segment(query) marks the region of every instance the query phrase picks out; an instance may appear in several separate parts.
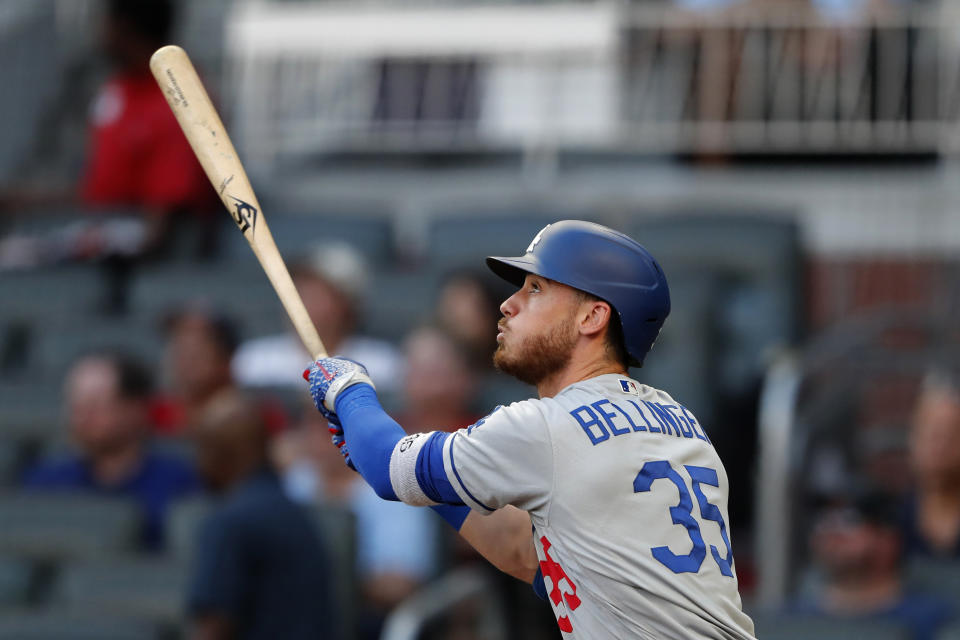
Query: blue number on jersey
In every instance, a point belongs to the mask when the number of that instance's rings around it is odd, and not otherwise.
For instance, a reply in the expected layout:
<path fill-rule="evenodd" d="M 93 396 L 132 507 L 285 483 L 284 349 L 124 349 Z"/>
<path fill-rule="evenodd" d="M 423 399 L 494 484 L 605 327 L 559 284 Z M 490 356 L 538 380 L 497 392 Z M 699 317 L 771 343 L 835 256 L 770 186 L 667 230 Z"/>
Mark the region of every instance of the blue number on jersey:
<path fill-rule="evenodd" d="M 652 555 L 665 566 L 675 573 L 695 573 L 699 571 L 706 554 L 705 547 L 699 524 L 692 514 L 692 499 L 683 478 L 674 470 L 667 460 L 646 462 L 636 477 L 633 484 L 635 494 L 650 491 L 653 483 L 659 479 L 669 479 L 677 488 L 680 500 L 676 506 L 670 507 L 672 523 L 684 526 L 693 545 L 692 551 L 685 555 L 676 555 L 666 546 L 655 547 L 651 549 Z M 711 544 L 711 552 L 723 575 L 732 577 L 732 553 L 722 514 L 717 506 L 709 503 L 700 486 L 701 482 L 713 486 L 719 486 L 718 476 L 715 470 L 703 467 L 685 466 L 693 483 L 693 489 L 698 501 L 702 517 L 718 523 L 727 553 L 726 558 L 722 558 L 717 548 Z"/>
<path fill-rule="evenodd" d="M 732 551 L 725 524 L 720 509 L 708 501 L 700 486 L 701 482 L 719 488 L 718 474 L 715 470 L 703 467 L 686 465 L 685 467 L 691 477 L 693 493 L 697 498 L 700 508 L 701 516 L 705 519 L 717 522 L 720 529 L 721 536 L 726 548 L 726 557 L 722 558 L 716 546 L 710 545 L 712 555 L 724 576 L 733 577 L 732 564 L 733 560 Z"/>
<path fill-rule="evenodd" d="M 678 489 L 680 500 L 678 505 L 669 509 L 674 524 L 684 525 L 693 544 L 691 552 L 686 555 L 676 555 L 666 546 L 652 548 L 652 554 L 656 559 L 676 573 L 698 573 L 705 556 L 705 547 L 699 525 L 692 515 L 692 501 L 683 479 L 670 465 L 668 461 L 650 461 L 645 464 L 634 480 L 634 493 L 650 491 L 653 481 L 660 479 L 670 479 Z"/>

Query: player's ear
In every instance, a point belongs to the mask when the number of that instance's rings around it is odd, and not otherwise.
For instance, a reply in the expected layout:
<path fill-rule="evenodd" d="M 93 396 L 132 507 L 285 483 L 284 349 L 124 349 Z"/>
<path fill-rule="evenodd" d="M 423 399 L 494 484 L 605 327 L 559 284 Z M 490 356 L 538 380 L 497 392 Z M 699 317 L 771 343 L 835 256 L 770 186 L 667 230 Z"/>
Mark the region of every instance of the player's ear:
<path fill-rule="evenodd" d="M 609 323 L 612 311 L 610 305 L 604 301 L 594 299 L 592 300 L 586 300 L 581 304 L 581 308 L 579 330 L 581 334 L 591 336 L 603 332 L 605 328 Z"/>

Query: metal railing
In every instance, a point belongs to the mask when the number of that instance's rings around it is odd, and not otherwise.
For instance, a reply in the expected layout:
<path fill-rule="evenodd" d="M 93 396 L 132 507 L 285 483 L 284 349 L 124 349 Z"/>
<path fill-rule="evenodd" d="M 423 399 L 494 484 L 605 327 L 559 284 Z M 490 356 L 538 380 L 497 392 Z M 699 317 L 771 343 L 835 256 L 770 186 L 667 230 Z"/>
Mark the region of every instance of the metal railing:
<path fill-rule="evenodd" d="M 754 9 L 707 15 L 616 3 L 515 6 L 436 6 L 412 8 L 248 2 L 238 4 L 227 25 L 227 54 L 239 130 L 248 153 L 267 161 L 279 154 L 372 151 L 598 150 L 614 152 L 833 153 L 954 153 L 960 150 L 960 35 L 960 8 L 951 6 L 836 18 L 808 12 Z"/>
<path fill-rule="evenodd" d="M 956 271 L 945 271 L 943 302 L 935 309 L 905 306 L 860 314 L 823 331 L 800 352 L 783 354 L 768 370 L 761 395 L 758 425 L 759 446 L 757 455 L 755 557 L 758 574 L 757 604 L 774 610 L 785 601 L 795 587 L 808 550 L 806 537 L 810 516 L 808 500 L 818 492 L 839 490 L 838 482 L 845 484 L 857 478 L 882 487 L 882 482 L 868 466 L 869 437 L 898 435 L 897 442 L 906 443 L 907 427 L 915 395 L 898 393 L 879 398 L 894 380 L 901 392 L 904 384 L 916 387 L 933 365 L 947 363 L 960 347 L 954 328 L 958 298 L 949 291 L 956 291 Z M 823 467 L 824 453 L 837 454 L 828 470 Z M 882 401 L 883 412 L 872 410 Z"/>
<path fill-rule="evenodd" d="M 452 613 L 458 605 L 467 603 L 471 605 L 469 613 L 475 615 L 478 625 L 477 636 L 490 640 L 503 640 L 507 639 L 506 619 L 495 590 L 481 570 L 466 568 L 453 571 L 428 585 L 399 605 L 386 620 L 381 640 L 416 640 L 430 622 L 446 614 Z"/>

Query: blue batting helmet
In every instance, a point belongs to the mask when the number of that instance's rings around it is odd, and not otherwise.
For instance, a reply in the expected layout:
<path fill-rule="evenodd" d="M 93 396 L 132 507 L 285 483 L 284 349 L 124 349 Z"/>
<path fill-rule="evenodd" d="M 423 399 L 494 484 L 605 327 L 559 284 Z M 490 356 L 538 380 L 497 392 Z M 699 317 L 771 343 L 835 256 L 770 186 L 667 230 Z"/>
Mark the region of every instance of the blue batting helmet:
<path fill-rule="evenodd" d="M 626 349 L 632 366 L 640 366 L 657 337 L 670 309 L 669 291 L 664 273 L 652 255 L 641 245 L 626 235 L 595 223 L 575 220 L 565 220 L 548 225 L 536 235 L 522 257 L 487 257 L 487 265 L 494 273 L 517 286 L 522 286 L 526 275 L 530 273 L 559 282 L 601 298 L 613 307 L 620 319 Z"/>

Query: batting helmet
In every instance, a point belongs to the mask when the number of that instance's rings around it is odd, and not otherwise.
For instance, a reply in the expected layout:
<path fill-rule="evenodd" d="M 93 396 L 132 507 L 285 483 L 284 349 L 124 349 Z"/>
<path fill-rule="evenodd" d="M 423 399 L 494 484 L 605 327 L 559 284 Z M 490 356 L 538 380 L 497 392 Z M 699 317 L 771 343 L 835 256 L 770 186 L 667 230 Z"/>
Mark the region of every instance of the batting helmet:
<path fill-rule="evenodd" d="M 666 278 L 658 263 L 646 249 L 628 236 L 598 224 L 575 220 L 565 220 L 548 225 L 536 235 L 522 257 L 488 257 L 485 262 L 494 273 L 517 286 L 522 286 L 526 275 L 530 273 L 559 282 L 601 298 L 613 307 L 620 319 L 626 350 L 630 358 L 630 365 L 640 366 L 657 337 L 670 309 L 670 298 Z"/>

